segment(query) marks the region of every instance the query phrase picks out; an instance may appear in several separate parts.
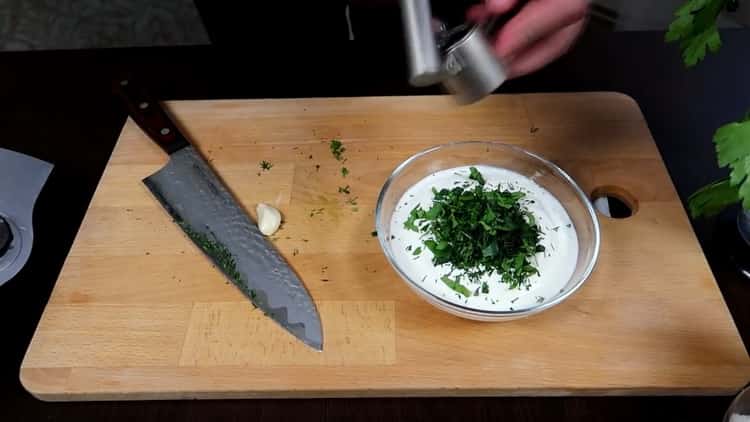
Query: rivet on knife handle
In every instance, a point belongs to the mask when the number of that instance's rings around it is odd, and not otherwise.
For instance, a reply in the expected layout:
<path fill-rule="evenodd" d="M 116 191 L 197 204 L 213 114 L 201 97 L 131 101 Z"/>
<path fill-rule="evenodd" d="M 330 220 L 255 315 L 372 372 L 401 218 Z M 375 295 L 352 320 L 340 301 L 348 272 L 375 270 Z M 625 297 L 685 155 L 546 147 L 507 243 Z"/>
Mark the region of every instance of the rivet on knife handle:
<path fill-rule="evenodd" d="M 188 141 L 180 132 L 161 106 L 147 92 L 136 85 L 131 78 L 122 78 L 115 82 L 114 90 L 124 101 L 130 116 L 143 131 L 169 155 L 189 145 Z"/>

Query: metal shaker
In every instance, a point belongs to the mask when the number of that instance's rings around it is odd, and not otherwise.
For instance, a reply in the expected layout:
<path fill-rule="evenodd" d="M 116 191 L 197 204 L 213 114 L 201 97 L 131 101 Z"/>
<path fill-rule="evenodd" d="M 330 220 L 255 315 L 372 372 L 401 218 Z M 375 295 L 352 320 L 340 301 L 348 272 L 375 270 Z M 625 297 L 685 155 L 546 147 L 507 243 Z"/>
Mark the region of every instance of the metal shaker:
<path fill-rule="evenodd" d="M 496 56 L 487 38 L 489 32 L 495 25 L 494 21 L 486 25 L 470 24 L 463 24 L 451 29 L 440 28 L 436 31 L 433 27 L 434 20 L 431 11 L 430 0 L 400 0 L 407 52 L 409 61 L 410 81 L 411 85 L 420 87 L 441 83 L 462 105 L 475 102 L 490 94 L 506 80 L 507 73 L 503 65 Z"/>

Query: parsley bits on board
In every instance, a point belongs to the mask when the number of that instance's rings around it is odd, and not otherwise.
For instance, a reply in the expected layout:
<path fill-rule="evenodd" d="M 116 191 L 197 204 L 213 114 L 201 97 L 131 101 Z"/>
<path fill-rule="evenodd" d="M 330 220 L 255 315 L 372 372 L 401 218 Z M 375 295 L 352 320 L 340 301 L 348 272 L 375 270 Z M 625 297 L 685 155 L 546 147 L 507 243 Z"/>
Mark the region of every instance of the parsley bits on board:
<path fill-rule="evenodd" d="M 343 161 L 343 154 L 346 150 L 341 141 L 335 139 L 330 141 L 329 146 L 331 152 L 334 157 L 337 161 Z"/>

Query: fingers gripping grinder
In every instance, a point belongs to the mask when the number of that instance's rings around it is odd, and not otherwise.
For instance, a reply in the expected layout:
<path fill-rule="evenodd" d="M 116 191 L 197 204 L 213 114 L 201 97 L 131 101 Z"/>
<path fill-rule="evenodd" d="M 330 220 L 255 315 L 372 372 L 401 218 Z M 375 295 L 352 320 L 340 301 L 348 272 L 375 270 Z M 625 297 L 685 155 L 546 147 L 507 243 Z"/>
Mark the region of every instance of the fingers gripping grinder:
<path fill-rule="evenodd" d="M 486 25 L 472 24 L 464 24 L 448 29 L 435 27 L 429 0 L 400 0 L 410 75 L 409 81 L 413 86 L 422 87 L 440 83 L 463 105 L 475 102 L 490 94 L 506 80 L 507 74 L 505 68 L 497 58 L 487 38 L 488 33 L 498 24 L 493 21 Z"/>

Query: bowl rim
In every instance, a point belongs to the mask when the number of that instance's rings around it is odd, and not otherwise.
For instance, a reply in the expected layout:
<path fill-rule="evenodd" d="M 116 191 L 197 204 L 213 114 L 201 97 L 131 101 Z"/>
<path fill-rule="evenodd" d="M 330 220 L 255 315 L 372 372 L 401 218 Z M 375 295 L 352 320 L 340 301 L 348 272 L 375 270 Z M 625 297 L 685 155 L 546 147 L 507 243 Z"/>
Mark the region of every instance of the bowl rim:
<path fill-rule="evenodd" d="M 401 278 L 412 288 L 416 288 L 417 292 L 427 296 L 423 298 L 429 303 L 449 308 L 456 314 L 461 314 L 479 319 L 510 317 L 514 319 L 535 314 L 551 308 L 559 304 L 575 293 L 591 275 L 598 261 L 601 241 L 600 224 L 592 203 L 584 191 L 567 172 L 551 161 L 537 154 L 517 146 L 500 142 L 486 141 L 455 141 L 427 148 L 414 154 L 405 160 L 395 168 L 386 180 L 378 196 L 375 213 L 375 223 L 381 248 L 390 264 Z M 416 160 L 439 150 L 471 145 L 472 146 L 483 145 L 489 147 L 510 150 L 527 156 L 539 162 L 553 171 L 571 186 L 583 204 L 592 223 L 594 233 L 593 254 L 577 283 L 553 300 L 525 308 L 503 311 L 480 310 L 451 302 L 431 292 L 410 279 L 398 265 L 386 244 L 388 240 L 379 224 L 384 198 L 395 179 Z"/>

